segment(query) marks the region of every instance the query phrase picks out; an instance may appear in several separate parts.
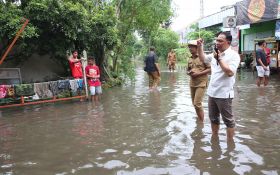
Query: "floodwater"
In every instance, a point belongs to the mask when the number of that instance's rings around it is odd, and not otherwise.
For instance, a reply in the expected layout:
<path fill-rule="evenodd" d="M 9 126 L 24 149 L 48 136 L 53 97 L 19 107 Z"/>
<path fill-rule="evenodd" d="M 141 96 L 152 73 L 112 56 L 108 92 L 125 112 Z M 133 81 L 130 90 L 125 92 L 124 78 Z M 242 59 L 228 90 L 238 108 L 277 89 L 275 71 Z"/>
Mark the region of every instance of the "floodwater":
<path fill-rule="evenodd" d="M 142 70 L 138 69 L 135 83 L 109 89 L 104 91 L 100 104 L 94 105 L 90 102 L 82 102 L 76 101 L 6 109 L 0 111 L 0 174 L 35 175 L 64 175 L 68 174 L 89 175 L 197 175 L 214 175 L 257 174 L 274 175 L 280 174 L 280 82 L 278 77 L 272 77 L 270 85 L 264 88 L 257 88 L 255 84 L 255 76 L 250 72 L 240 72 L 237 77 L 236 94 L 233 104 L 234 113 L 237 123 L 235 143 L 227 143 L 225 127 L 222 123 L 218 139 L 211 139 L 211 130 L 208 117 L 207 102 L 207 97 L 204 98 L 206 117 L 204 125 L 197 124 L 194 109 L 191 103 L 189 87 L 189 79 L 183 71 L 173 73 L 163 72 L 160 91 L 147 92 L 147 77 Z"/>

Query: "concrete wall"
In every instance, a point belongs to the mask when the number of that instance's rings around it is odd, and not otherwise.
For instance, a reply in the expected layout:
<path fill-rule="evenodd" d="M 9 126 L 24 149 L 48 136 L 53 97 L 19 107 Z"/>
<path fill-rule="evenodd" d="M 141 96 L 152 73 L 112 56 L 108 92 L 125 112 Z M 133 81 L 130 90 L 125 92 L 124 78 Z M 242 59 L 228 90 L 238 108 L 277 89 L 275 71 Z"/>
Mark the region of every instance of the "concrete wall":
<path fill-rule="evenodd" d="M 65 75 L 65 71 L 62 65 L 60 65 L 49 57 L 48 55 L 41 56 L 37 54 L 32 55 L 32 56 L 22 63 L 18 64 L 8 60 L 4 62 L 1 66 L 3 68 L 20 68 L 23 83 L 40 82 L 52 80 L 56 80 L 61 79 L 60 77 L 64 75 Z M 66 57 L 65 60 L 67 62 Z"/>

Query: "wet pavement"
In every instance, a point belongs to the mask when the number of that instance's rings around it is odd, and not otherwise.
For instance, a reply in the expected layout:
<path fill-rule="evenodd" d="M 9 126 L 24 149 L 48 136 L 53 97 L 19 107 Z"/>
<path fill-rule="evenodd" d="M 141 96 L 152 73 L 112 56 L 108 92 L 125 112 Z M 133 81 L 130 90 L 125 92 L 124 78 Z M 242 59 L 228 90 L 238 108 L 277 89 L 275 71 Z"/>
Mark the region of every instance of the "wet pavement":
<path fill-rule="evenodd" d="M 212 139 L 207 107 L 207 95 L 204 99 L 204 105 L 206 113 L 204 125 L 197 124 L 195 112 L 191 102 L 189 87 L 189 79 L 183 71 L 173 73 L 163 72 L 160 91 L 148 92 L 147 87 L 147 75 L 139 68 L 136 78 L 136 82 L 127 84 L 123 86 L 105 90 L 100 104 L 94 105 L 89 102 L 72 101 L 60 103 L 6 109 L 0 111 L 0 174 L 57 175 L 75 174 L 84 175 L 177 175 L 196 174 L 200 175 L 262 174 L 276 175 L 280 173 L 280 80 L 277 76 L 272 77 L 269 86 L 264 88 L 257 88 L 255 84 L 255 76 L 250 72 L 240 72 L 237 77 L 236 92 L 236 97 L 233 102 L 234 113 L 237 123 L 235 144 L 227 143 L 225 126 L 221 125 L 219 139 Z"/>

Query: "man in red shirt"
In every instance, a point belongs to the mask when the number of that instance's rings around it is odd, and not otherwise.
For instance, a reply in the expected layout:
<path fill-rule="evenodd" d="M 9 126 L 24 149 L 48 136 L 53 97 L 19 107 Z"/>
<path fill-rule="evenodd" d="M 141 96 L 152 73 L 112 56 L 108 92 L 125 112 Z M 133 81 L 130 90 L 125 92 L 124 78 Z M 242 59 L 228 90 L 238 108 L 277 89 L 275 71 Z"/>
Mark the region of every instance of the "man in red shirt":
<path fill-rule="evenodd" d="M 85 69 L 86 75 L 88 79 L 88 83 L 90 87 L 91 99 L 93 103 L 93 101 L 97 102 L 98 100 L 99 95 L 102 94 L 102 91 L 100 77 L 100 72 L 99 68 L 95 63 L 95 61 L 93 57 L 89 57 L 88 60 L 88 64 Z"/>
<path fill-rule="evenodd" d="M 81 59 L 78 59 L 78 53 L 75 49 L 75 51 L 73 51 L 71 56 L 68 59 L 69 62 L 72 75 L 75 79 L 78 79 L 83 78 L 83 74 L 82 69 Z"/>

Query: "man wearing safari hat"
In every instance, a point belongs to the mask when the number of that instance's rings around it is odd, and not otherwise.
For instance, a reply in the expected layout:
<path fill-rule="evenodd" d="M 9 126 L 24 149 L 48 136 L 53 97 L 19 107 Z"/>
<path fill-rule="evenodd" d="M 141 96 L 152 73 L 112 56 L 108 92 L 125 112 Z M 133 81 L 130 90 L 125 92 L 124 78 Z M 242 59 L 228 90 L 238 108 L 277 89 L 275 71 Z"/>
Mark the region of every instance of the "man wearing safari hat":
<path fill-rule="evenodd" d="M 197 117 L 198 115 L 198 121 L 203 123 L 204 119 L 204 113 L 202 103 L 205 91 L 206 91 L 208 79 L 208 72 L 209 74 L 211 70 L 210 68 L 210 64 L 206 64 L 202 62 L 201 61 L 198 56 L 197 44 L 197 40 L 192 40 L 188 42 L 188 47 L 191 54 L 191 57 L 189 58 L 187 70 L 187 74 L 190 75 L 190 87 L 192 102 L 196 111 Z"/>

